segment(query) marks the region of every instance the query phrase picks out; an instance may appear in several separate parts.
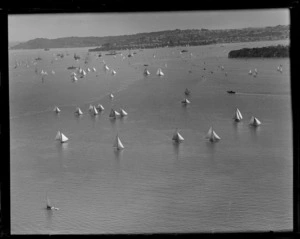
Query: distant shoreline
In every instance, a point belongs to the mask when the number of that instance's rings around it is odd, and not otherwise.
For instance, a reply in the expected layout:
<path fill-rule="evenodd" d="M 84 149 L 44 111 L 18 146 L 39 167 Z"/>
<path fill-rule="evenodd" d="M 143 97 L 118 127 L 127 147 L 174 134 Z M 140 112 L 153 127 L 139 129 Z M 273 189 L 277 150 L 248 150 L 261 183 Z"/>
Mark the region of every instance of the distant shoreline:
<path fill-rule="evenodd" d="M 253 28 L 231 29 L 218 30 L 200 29 L 179 30 L 179 29 L 155 32 L 141 33 L 129 35 L 100 37 L 67 37 L 54 39 L 38 38 L 12 46 L 10 49 L 23 49 L 68 48 L 91 47 L 95 47 L 90 51 L 105 51 L 131 49 L 146 49 L 162 47 L 176 47 L 193 46 L 219 44 L 242 42 L 268 41 L 289 39 L 290 30 L 290 26 L 285 26 L 280 25 L 272 27 Z"/>

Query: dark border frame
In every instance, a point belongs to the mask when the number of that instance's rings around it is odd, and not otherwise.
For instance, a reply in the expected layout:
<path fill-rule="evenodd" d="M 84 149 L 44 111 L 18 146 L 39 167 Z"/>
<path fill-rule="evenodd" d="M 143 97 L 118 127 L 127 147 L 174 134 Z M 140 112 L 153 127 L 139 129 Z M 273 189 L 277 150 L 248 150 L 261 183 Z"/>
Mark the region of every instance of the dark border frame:
<path fill-rule="evenodd" d="M 82 1 L 78 0 L 45 0 L 43 1 L 27 1 L 6 3 L 4 7 L 1 8 L 2 3 L 0 3 L 0 22 L 1 29 L 0 44 L 0 105 L 1 112 L 0 117 L 0 147 L 1 151 L 0 170 L 0 237 L 5 236 L 10 236 L 10 148 L 10 131 L 9 108 L 9 91 L 8 68 L 8 15 L 13 14 L 33 14 L 56 13 L 98 13 L 139 12 L 185 11 L 216 10 L 260 10 L 286 8 L 290 10 L 290 17 L 291 26 L 290 30 L 291 44 L 290 52 L 291 66 L 291 88 L 293 131 L 293 175 L 294 179 L 293 192 L 294 196 L 293 205 L 293 231 L 289 232 L 260 232 L 238 233 L 188 234 L 152 234 L 155 236 L 189 236 L 222 237 L 228 236 L 240 238 L 246 237 L 296 238 L 300 230 L 299 217 L 300 213 L 299 206 L 300 187 L 299 172 L 300 132 L 299 121 L 300 123 L 299 112 L 297 108 L 297 102 L 299 98 L 297 76 L 296 68 L 300 65 L 299 54 L 299 19 L 299 1 L 294 1 L 290 0 L 278 2 L 271 2 L 269 3 L 256 0 L 249 1 L 231 2 L 225 1 L 218 3 L 213 1 L 209 2 L 176 2 L 167 1 L 163 3 L 158 1 L 128 1 L 120 0 L 100 1 L 86 0 Z M 119 236 L 135 236 L 133 235 L 116 235 Z M 77 235 L 67 235 L 72 237 Z"/>

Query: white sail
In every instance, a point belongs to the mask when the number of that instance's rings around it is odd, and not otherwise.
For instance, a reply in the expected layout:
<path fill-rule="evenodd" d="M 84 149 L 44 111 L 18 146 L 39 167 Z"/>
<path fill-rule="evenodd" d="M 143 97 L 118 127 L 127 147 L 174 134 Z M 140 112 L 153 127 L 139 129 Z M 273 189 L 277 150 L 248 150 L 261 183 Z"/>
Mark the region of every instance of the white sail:
<path fill-rule="evenodd" d="M 96 68 L 94 67 L 92 68 L 94 72 L 96 72 Z"/>
<path fill-rule="evenodd" d="M 75 113 L 79 115 L 82 115 L 83 114 L 80 108 L 78 107 L 77 106 Z"/>
<path fill-rule="evenodd" d="M 63 143 L 69 140 L 68 139 L 62 132 L 61 134 L 61 138 L 60 139 L 61 143 Z"/>
<path fill-rule="evenodd" d="M 55 72 L 56 71 L 52 70 L 52 74 L 55 74 Z"/>
<path fill-rule="evenodd" d="M 56 135 L 55 140 L 60 140 L 61 136 L 61 132 L 59 130 Z"/>
<path fill-rule="evenodd" d="M 105 71 L 109 71 L 109 68 L 105 63 L 104 68 Z"/>
<path fill-rule="evenodd" d="M 57 114 L 58 113 L 61 111 L 57 106 L 54 108 L 54 110 Z"/>
<path fill-rule="evenodd" d="M 234 117 L 233 117 L 235 121 L 239 121 L 243 119 L 241 112 L 240 113 L 239 109 L 236 109 L 236 111 Z"/>
<path fill-rule="evenodd" d="M 146 68 L 144 71 L 144 75 L 150 75 L 150 73 Z"/>
<path fill-rule="evenodd" d="M 73 73 L 72 71 L 71 76 L 76 76 L 77 75 L 74 71 Z"/>
<path fill-rule="evenodd" d="M 121 117 L 122 116 L 123 118 L 123 116 L 127 116 L 128 114 L 124 109 L 120 109 L 119 113 Z"/>
<path fill-rule="evenodd" d="M 252 73 L 251 69 L 249 72 L 249 75 L 253 74 Z"/>
<path fill-rule="evenodd" d="M 254 69 L 255 73 L 259 73 L 258 72 L 256 68 Z"/>
<path fill-rule="evenodd" d="M 112 75 L 115 75 L 116 73 L 116 71 L 114 70 L 112 70 Z"/>
<path fill-rule="evenodd" d="M 87 71 L 90 72 L 91 71 L 90 68 L 87 68 Z"/>
<path fill-rule="evenodd" d="M 89 111 L 93 110 L 93 105 L 90 105 L 89 107 Z"/>
<path fill-rule="evenodd" d="M 164 74 L 161 69 L 160 67 L 157 72 L 157 75 L 162 76 L 164 76 Z"/>
<path fill-rule="evenodd" d="M 103 111 L 104 109 L 104 107 L 100 104 L 99 103 L 97 107 L 98 111 Z"/>
<path fill-rule="evenodd" d="M 184 140 L 184 139 L 178 131 L 177 128 L 172 138 L 172 140 L 174 140 L 176 142 L 180 142 Z"/>
<path fill-rule="evenodd" d="M 261 123 L 256 117 L 252 116 L 250 120 L 250 125 L 254 126 L 258 126 L 262 124 Z"/>
<path fill-rule="evenodd" d="M 213 142 L 217 141 L 221 139 L 215 132 L 211 126 L 206 136 L 206 140 L 207 139 L 212 142 Z"/>
<path fill-rule="evenodd" d="M 115 97 L 113 96 L 115 95 L 111 94 L 109 96 L 111 99 Z"/>
<path fill-rule="evenodd" d="M 115 142 L 113 146 L 114 147 L 118 150 L 124 149 L 124 146 L 121 141 L 119 137 L 118 136 L 117 134 Z"/>
<path fill-rule="evenodd" d="M 180 101 L 184 104 L 189 104 L 191 102 L 189 100 L 185 98 L 183 101 Z"/>
<path fill-rule="evenodd" d="M 86 76 L 87 73 L 83 70 L 82 71 L 82 75 L 85 76 Z"/>
<path fill-rule="evenodd" d="M 97 116 L 98 112 L 95 106 L 93 106 L 92 112 L 95 116 L 96 114 Z"/>

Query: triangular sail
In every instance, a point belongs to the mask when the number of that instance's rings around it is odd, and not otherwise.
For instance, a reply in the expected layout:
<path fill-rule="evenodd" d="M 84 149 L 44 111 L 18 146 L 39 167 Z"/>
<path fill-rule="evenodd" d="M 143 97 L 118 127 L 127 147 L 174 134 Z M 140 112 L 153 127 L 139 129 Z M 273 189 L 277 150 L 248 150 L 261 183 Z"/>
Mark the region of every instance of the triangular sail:
<path fill-rule="evenodd" d="M 144 71 L 144 75 L 150 75 L 150 73 L 146 68 Z"/>
<path fill-rule="evenodd" d="M 214 130 L 213 132 L 213 136 L 214 142 L 216 140 L 220 140 L 221 139 L 215 132 Z"/>
<path fill-rule="evenodd" d="M 120 115 L 123 116 L 127 116 L 128 114 L 124 109 L 120 109 Z"/>
<path fill-rule="evenodd" d="M 184 139 L 178 131 L 177 128 L 175 132 L 173 135 L 172 140 L 177 141 L 175 142 L 180 142 L 184 140 Z"/>
<path fill-rule="evenodd" d="M 61 132 L 59 130 L 56 135 L 55 140 L 60 140 L 61 136 Z"/>
<path fill-rule="evenodd" d="M 103 111 L 104 109 L 104 107 L 100 104 L 99 103 L 97 107 L 98 111 Z"/>
<path fill-rule="evenodd" d="M 93 114 L 96 115 L 98 114 L 98 112 L 95 106 L 93 106 Z"/>
<path fill-rule="evenodd" d="M 206 140 L 207 139 L 212 142 L 213 142 L 217 141 L 221 139 L 216 133 L 211 126 L 206 136 Z"/>
<path fill-rule="evenodd" d="M 250 121 L 250 125 L 257 126 L 261 124 L 261 123 L 256 117 L 252 116 Z"/>
<path fill-rule="evenodd" d="M 114 145 L 115 148 L 119 150 L 122 149 L 124 149 L 124 146 L 121 141 L 119 137 L 118 136 L 117 134 L 116 139 Z"/>
<path fill-rule="evenodd" d="M 184 104 L 189 104 L 191 102 L 189 100 L 185 98 L 182 102 Z"/>
<path fill-rule="evenodd" d="M 60 140 L 62 143 L 67 141 L 68 139 L 62 132 L 61 135 L 61 139 Z"/>
<path fill-rule="evenodd" d="M 243 119 L 241 118 L 243 118 L 241 113 L 240 113 L 239 109 L 236 109 L 236 111 L 234 117 L 235 121 L 239 121 Z"/>
<path fill-rule="evenodd" d="M 57 114 L 58 113 L 61 111 L 57 106 L 54 108 L 54 110 Z"/>
<path fill-rule="evenodd" d="M 78 107 L 77 106 L 75 113 L 79 115 L 83 114 L 80 108 Z"/>
<path fill-rule="evenodd" d="M 91 104 L 89 107 L 89 111 L 93 110 L 93 106 Z"/>

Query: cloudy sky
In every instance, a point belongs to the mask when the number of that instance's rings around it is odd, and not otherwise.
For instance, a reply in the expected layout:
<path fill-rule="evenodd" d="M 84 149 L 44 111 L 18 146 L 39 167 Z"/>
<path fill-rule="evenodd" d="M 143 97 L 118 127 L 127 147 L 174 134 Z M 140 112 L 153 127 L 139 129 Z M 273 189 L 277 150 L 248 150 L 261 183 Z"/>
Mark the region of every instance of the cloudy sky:
<path fill-rule="evenodd" d="M 36 38 L 47 38 L 51 39 L 63 37 L 78 36 L 107 36 L 133 34 L 143 32 L 180 29 L 199 29 L 203 28 L 212 29 L 228 29 L 250 27 L 260 27 L 282 25 L 290 24 L 290 17 L 288 9 L 271 9 L 267 10 L 221 11 L 200 11 L 170 12 L 128 13 L 111 13 L 59 14 L 43 14 L 9 15 L 8 20 L 8 29 L 9 41 L 27 41 Z"/>

